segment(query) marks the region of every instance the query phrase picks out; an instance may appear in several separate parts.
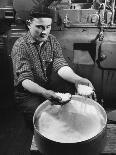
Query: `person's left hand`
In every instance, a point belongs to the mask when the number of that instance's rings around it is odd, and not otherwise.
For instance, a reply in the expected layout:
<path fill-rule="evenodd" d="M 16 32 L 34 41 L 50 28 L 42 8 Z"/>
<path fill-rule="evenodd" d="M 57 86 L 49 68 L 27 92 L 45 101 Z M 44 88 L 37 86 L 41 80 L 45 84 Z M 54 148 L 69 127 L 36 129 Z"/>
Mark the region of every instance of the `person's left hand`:
<path fill-rule="evenodd" d="M 93 90 L 93 94 L 92 94 L 88 97 L 96 101 L 97 101 L 97 99 L 96 95 L 95 90 L 92 84 L 89 80 L 85 78 L 81 78 L 79 81 L 78 78 L 75 82 L 75 86 L 78 93 L 78 87 L 79 83 L 81 85 L 86 85 L 92 88 Z"/>
<path fill-rule="evenodd" d="M 81 78 L 81 79 L 78 80 L 78 78 L 75 82 L 75 87 L 77 88 L 79 84 L 84 85 L 86 85 L 93 88 L 94 89 L 93 85 L 92 84 L 89 80 L 85 78 Z"/>

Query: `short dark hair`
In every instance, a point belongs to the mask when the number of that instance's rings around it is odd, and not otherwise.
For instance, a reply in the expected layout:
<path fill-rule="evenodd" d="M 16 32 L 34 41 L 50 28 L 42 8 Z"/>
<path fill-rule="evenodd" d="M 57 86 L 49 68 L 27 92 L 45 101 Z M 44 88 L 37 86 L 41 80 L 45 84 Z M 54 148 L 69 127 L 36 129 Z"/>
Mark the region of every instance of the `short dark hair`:
<path fill-rule="evenodd" d="M 35 8 L 34 6 L 30 12 L 29 18 L 31 19 L 36 18 L 47 18 L 45 17 L 53 19 L 54 17 L 54 10 L 45 6 L 35 6 Z"/>

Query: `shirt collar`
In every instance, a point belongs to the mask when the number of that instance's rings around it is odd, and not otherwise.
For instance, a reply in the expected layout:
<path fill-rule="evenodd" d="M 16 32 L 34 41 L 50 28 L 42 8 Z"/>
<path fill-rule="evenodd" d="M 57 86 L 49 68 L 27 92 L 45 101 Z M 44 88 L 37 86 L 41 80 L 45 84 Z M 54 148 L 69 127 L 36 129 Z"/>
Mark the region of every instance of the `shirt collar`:
<path fill-rule="evenodd" d="M 31 35 L 30 31 L 28 31 L 27 36 L 28 43 L 35 44 L 37 44 L 37 41 L 33 39 L 32 35 Z M 49 36 L 45 42 L 49 42 L 50 41 L 49 38 Z"/>

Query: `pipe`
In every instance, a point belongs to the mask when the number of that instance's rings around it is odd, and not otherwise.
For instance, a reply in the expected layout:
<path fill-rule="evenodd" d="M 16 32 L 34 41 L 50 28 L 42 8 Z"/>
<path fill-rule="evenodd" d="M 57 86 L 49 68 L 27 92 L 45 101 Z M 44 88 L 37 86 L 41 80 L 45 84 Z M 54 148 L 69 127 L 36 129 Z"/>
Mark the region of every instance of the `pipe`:
<path fill-rule="evenodd" d="M 113 0 L 112 9 L 112 17 L 111 24 L 112 26 L 114 22 L 115 10 L 115 0 Z"/>

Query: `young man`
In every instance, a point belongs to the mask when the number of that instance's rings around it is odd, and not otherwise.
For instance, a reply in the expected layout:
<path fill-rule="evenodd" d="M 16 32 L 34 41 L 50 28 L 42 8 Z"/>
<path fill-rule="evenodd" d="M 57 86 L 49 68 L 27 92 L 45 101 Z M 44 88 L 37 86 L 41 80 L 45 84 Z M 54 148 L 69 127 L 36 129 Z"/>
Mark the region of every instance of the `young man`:
<path fill-rule="evenodd" d="M 35 111 L 39 104 L 41 104 L 44 100 L 49 99 L 53 100 L 60 101 L 60 98 L 54 93 L 57 92 L 61 92 L 74 94 L 75 88 L 75 82 L 84 83 L 84 84 L 92 86 L 91 82 L 87 79 L 79 76 L 73 72 L 73 71 L 68 65 L 63 56 L 61 47 L 59 43 L 56 38 L 52 35 L 50 33 L 52 21 L 52 16 L 53 14 L 50 9 L 46 8 L 41 8 L 38 10 L 33 10 L 30 15 L 30 19 L 28 21 L 28 29 L 29 29 L 27 33 L 16 41 L 13 47 L 12 52 L 12 56 L 14 75 L 15 95 L 16 99 L 16 103 L 17 105 L 23 113 L 26 119 L 32 121 L 33 115 Z M 60 83 L 55 79 L 51 78 L 52 73 L 53 71 L 56 73 L 62 82 Z M 51 81 L 53 80 L 54 82 Z"/>

